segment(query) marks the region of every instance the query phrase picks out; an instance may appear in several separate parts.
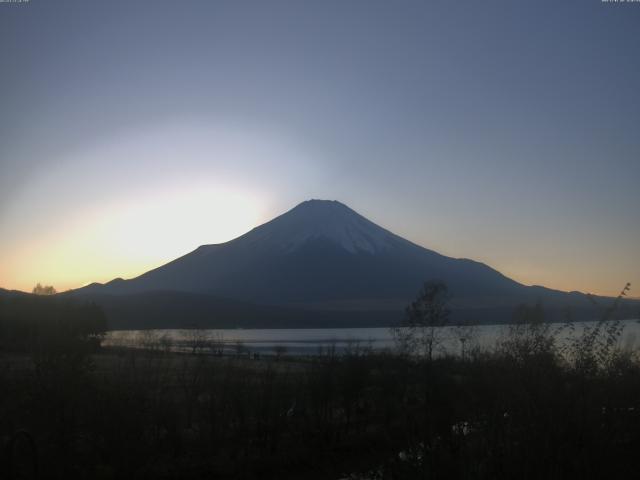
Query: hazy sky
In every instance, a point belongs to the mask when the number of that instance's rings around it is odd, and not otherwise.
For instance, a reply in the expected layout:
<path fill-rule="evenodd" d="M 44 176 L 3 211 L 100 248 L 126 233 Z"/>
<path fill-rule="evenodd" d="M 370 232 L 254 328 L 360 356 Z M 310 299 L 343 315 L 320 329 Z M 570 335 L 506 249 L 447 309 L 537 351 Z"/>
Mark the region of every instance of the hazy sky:
<path fill-rule="evenodd" d="M 207 243 L 224 242 L 309 198 L 338 199 L 381 225 L 417 243 L 451 256 L 479 259 L 522 283 L 614 295 L 629 280 L 640 293 L 640 3 L 612 4 L 594 0 L 568 1 L 277 1 L 34 0 L 0 6 L 0 287 L 30 290 L 37 281 L 52 284 L 61 290 L 116 277 L 131 277 Z"/>

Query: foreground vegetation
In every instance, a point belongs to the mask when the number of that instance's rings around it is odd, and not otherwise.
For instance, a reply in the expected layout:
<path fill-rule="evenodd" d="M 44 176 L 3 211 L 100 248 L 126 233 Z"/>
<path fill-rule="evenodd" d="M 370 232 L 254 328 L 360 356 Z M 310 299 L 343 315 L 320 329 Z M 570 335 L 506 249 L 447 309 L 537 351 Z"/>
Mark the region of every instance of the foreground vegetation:
<path fill-rule="evenodd" d="M 341 356 L 330 350 L 306 359 L 283 356 L 255 360 L 215 355 L 176 353 L 165 343 L 144 350 L 126 349 L 96 350 L 101 318 L 95 307 L 56 306 L 48 310 L 80 308 L 95 321 L 94 327 L 79 334 L 72 321 L 65 337 L 44 335 L 36 322 L 21 353 L 4 341 L 0 361 L 0 435 L 5 448 L 0 464 L 7 478 L 306 478 L 330 479 L 347 478 L 399 479 L 446 478 L 625 478 L 640 468 L 640 361 L 634 351 L 619 349 L 617 324 L 606 320 L 558 345 L 555 328 L 543 322 L 541 307 L 523 307 L 518 314 L 519 323 L 488 353 L 469 348 L 463 357 L 417 355 L 407 351 L 379 353 L 354 345 Z M 421 332 L 431 353 L 434 337 L 429 329 Z M 78 318 L 80 310 L 60 316 L 49 313 L 51 318 Z M 4 328 L 13 323 L 4 316 Z"/>
<path fill-rule="evenodd" d="M 640 365 L 632 355 L 616 352 L 605 367 L 587 370 L 559 358 L 553 350 L 531 348 L 531 342 L 511 339 L 492 354 L 471 353 L 464 362 L 461 358 L 438 358 L 428 361 L 355 349 L 340 357 L 329 354 L 311 359 L 252 360 L 129 350 L 91 355 L 82 363 L 70 358 L 5 355 L 1 361 L 0 431 L 6 436 L 22 430 L 30 435 L 16 442 L 12 468 L 24 473 L 38 464 L 41 478 L 189 478 L 213 475 L 217 478 L 343 478 L 346 473 L 360 473 L 366 478 L 618 478 L 640 466 L 636 453 L 640 443 Z M 31 449 L 26 438 L 33 439 L 35 450 Z"/>

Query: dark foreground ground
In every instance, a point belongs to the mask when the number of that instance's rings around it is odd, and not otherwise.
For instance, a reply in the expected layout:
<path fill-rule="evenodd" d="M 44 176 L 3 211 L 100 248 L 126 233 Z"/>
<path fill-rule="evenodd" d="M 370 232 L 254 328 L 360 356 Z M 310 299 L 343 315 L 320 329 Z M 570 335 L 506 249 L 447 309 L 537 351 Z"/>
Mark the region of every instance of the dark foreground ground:
<path fill-rule="evenodd" d="M 521 335 L 502 343 L 493 354 L 469 353 L 466 358 L 425 359 L 400 355 L 378 354 L 356 348 L 340 357 L 328 353 L 312 358 L 224 358 L 208 355 L 182 355 L 163 351 L 105 350 L 90 355 L 62 350 L 42 351 L 26 354 L 0 354 L 0 438 L 4 448 L 0 463 L 4 478 L 81 478 L 116 479 L 129 478 L 302 479 L 378 478 L 383 479 L 453 478 L 486 479 L 634 478 L 640 465 L 640 366 L 633 353 L 575 343 L 569 358 L 543 336 Z"/>

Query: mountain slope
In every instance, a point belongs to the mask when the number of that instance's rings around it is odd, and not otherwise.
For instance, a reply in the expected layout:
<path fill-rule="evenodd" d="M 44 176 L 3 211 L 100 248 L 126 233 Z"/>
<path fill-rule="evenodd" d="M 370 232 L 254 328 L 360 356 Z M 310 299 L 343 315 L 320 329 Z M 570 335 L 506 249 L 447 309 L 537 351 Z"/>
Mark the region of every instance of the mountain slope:
<path fill-rule="evenodd" d="M 189 254 L 131 280 L 116 280 L 104 285 L 93 285 L 83 290 L 105 293 L 118 294 L 163 290 L 204 293 L 246 301 L 273 304 L 299 304 L 361 299 L 395 299 L 402 303 L 414 295 L 424 280 L 432 278 L 446 281 L 456 297 L 504 296 L 513 294 L 522 286 L 483 264 L 469 260 L 449 258 L 418 246 L 374 224 L 339 202 L 313 200 L 302 203 L 290 211 L 232 241 L 222 244 L 202 246 Z"/>

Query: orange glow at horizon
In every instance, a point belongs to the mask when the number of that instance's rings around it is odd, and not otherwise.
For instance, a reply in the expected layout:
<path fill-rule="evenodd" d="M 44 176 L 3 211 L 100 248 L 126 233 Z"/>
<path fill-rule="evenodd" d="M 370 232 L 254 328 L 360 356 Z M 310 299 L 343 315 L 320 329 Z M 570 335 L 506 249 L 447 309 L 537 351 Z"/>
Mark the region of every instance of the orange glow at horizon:
<path fill-rule="evenodd" d="M 257 196 L 229 189 L 198 188 L 185 191 L 176 190 L 127 202 L 124 201 L 91 211 L 55 230 L 50 231 L 16 247 L 0 268 L 0 288 L 30 291 L 37 282 L 52 285 L 59 291 L 77 288 L 93 282 L 105 282 L 117 277 L 132 278 L 185 254 L 203 244 L 222 243 L 237 237 L 264 221 L 264 204 Z"/>

